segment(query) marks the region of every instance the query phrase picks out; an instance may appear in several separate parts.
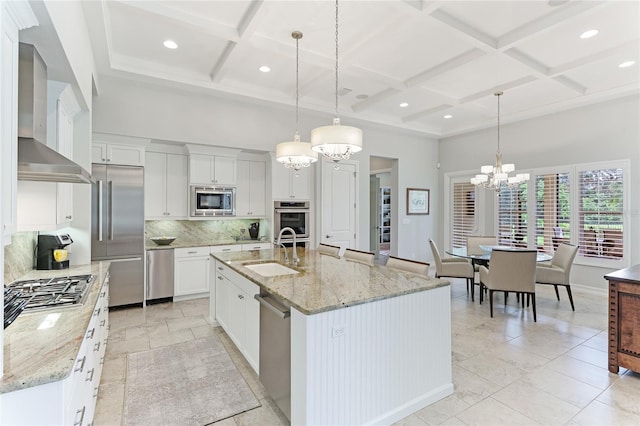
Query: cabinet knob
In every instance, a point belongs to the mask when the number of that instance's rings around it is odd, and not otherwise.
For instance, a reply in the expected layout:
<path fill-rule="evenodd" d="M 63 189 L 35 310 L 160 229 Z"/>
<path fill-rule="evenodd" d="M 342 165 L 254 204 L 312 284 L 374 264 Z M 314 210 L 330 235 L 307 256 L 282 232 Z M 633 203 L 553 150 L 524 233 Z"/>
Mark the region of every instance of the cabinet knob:
<path fill-rule="evenodd" d="M 66 216 L 65 217 L 65 218 L 71 220 L 72 218 L 72 216 L 70 215 Z"/>
<path fill-rule="evenodd" d="M 244 296 L 240 294 L 236 296 L 240 299 L 244 299 Z"/>
<path fill-rule="evenodd" d="M 104 162 L 108 161 L 105 159 L 107 158 L 105 158 L 100 159 Z"/>
<path fill-rule="evenodd" d="M 328 234 L 324 237 L 327 238 L 331 238 L 332 236 Z"/>

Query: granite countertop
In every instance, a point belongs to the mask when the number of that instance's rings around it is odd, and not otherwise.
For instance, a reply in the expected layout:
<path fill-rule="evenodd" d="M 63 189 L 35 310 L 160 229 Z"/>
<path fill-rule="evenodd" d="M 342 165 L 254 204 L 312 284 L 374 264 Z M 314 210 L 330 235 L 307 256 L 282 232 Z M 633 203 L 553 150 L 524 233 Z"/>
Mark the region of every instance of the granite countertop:
<path fill-rule="evenodd" d="M 4 374 L 0 381 L 0 394 L 62 380 L 69 376 L 75 363 L 102 286 L 110 265 L 110 261 L 98 261 L 88 265 L 74 266 L 64 270 L 32 270 L 19 280 L 91 274 L 96 276 L 83 305 L 21 313 L 15 321 L 4 330 Z M 61 315 L 51 328 L 37 330 L 47 316 L 56 313 Z"/>
<path fill-rule="evenodd" d="M 267 240 L 253 239 L 248 238 L 244 239 L 225 238 L 213 240 L 204 240 L 196 241 L 184 240 L 179 237 L 169 245 L 159 245 L 155 243 L 150 239 L 145 239 L 145 250 L 158 250 L 179 248 L 202 247 L 209 246 L 245 244 L 267 242 Z"/>
<path fill-rule="evenodd" d="M 427 277 L 390 268 L 380 265 L 370 265 L 322 254 L 314 250 L 298 250 L 299 265 L 285 264 L 282 248 L 256 251 L 215 253 L 213 257 L 225 263 L 231 268 L 259 286 L 268 293 L 278 296 L 304 314 L 309 315 L 416 292 L 424 291 L 449 285 L 449 281 Z M 298 274 L 264 277 L 245 267 L 245 264 L 275 261 L 300 272 Z"/>

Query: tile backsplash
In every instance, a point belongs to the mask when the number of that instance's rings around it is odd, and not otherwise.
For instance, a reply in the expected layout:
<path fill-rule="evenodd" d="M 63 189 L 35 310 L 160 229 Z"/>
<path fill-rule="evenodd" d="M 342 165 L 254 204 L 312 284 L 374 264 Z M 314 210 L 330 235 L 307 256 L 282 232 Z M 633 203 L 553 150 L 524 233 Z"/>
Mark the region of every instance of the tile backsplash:
<path fill-rule="evenodd" d="M 214 220 L 177 220 L 173 221 L 165 220 L 151 220 L 145 222 L 145 244 L 149 245 L 152 244 L 149 238 L 157 236 L 167 236 L 178 237 L 182 243 L 192 243 L 196 244 L 216 240 L 224 240 L 240 238 L 243 236 L 242 229 L 244 229 L 244 238 L 249 240 L 249 228 L 251 223 L 259 222 L 259 237 L 268 236 L 269 232 L 268 222 L 263 219 L 230 219 Z"/>
<path fill-rule="evenodd" d="M 37 242 L 37 232 L 18 232 L 12 235 L 12 243 L 4 248 L 4 282 L 9 283 L 15 281 L 34 268 L 35 260 L 35 249 Z"/>

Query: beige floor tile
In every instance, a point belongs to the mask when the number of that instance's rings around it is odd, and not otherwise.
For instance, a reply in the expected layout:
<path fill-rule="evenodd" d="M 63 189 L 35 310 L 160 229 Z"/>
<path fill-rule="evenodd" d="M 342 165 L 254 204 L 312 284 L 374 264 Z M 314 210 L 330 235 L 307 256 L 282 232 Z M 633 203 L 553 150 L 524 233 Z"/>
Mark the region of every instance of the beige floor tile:
<path fill-rule="evenodd" d="M 619 376 L 608 372 L 606 367 L 597 366 L 587 362 L 571 357 L 567 355 L 563 355 L 551 361 L 543 368 L 551 369 L 564 375 L 578 380 L 603 390 L 611 385 L 620 378 Z"/>
<path fill-rule="evenodd" d="M 423 426 L 427 425 L 418 415 L 414 414 L 411 415 L 406 417 L 395 423 L 394 422 L 394 426 Z"/>
<path fill-rule="evenodd" d="M 482 400 L 501 389 L 501 386 L 490 381 L 458 365 L 453 367 L 452 376 L 453 374 L 454 393 L 462 400 L 468 404 L 472 405 Z"/>
<path fill-rule="evenodd" d="M 238 426 L 270 425 L 269 426 L 289 425 L 288 419 L 280 412 L 278 408 L 271 403 L 266 399 L 260 400 L 261 406 L 235 416 L 234 419 Z"/>
<path fill-rule="evenodd" d="M 459 413 L 467 409 L 470 405 L 463 400 L 456 394 L 452 394 L 422 409 L 415 413 L 417 416 L 429 425 L 436 425 L 440 424 Z"/>
<path fill-rule="evenodd" d="M 625 374 L 610 387 L 603 392 L 597 399 L 598 401 L 627 412 L 640 416 L 640 374 Z"/>
<path fill-rule="evenodd" d="M 580 345 L 567 352 L 567 355 L 573 358 L 579 359 L 579 360 L 590 363 L 596 366 L 606 368 L 608 367 L 608 353 L 595 349 L 586 346 Z"/>
<path fill-rule="evenodd" d="M 123 357 L 111 359 L 105 359 L 102 372 L 101 379 L 101 386 L 103 383 L 116 382 L 124 382 L 125 377 L 126 363 L 126 358 L 124 355 Z"/>
<path fill-rule="evenodd" d="M 185 317 L 198 315 L 202 315 L 206 318 L 208 318 L 210 313 L 209 298 L 198 298 L 200 299 L 195 299 L 178 302 L 176 304 L 180 309 Z"/>
<path fill-rule="evenodd" d="M 522 383 L 532 388 L 537 388 L 566 402 L 581 408 L 585 407 L 601 393 L 603 390 L 593 386 L 572 378 L 548 368 L 543 368 L 529 374 L 522 379 Z"/>
<path fill-rule="evenodd" d="M 237 426 L 237 424 L 234 419 L 235 418 L 231 417 L 213 423 L 213 425 L 218 426 Z"/>
<path fill-rule="evenodd" d="M 169 331 L 173 331 L 208 325 L 208 323 L 203 315 L 199 315 L 187 317 L 166 319 Z"/>
<path fill-rule="evenodd" d="M 184 316 L 182 310 L 173 303 L 159 303 L 145 307 L 145 315 L 147 320 L 158 320 L 162 319 L 183 318 Z"/>
<path fill-rule="evenodd" d="M 526 371 L 530 371 L 548 363 L 550 359 L 548 358 L 512 345 L 512 340 L 493 347 L 488 351 L 496 356 L 495 358 L 502 360 L 518 368 Z"/>
<path fill-rule="evenodd" d="M 593 337 L 584 342 L 583 345 L 597 350 L 606 352 L 608 349 L 609 338 L 608 337 L 608 329 L 607 331 L 603 331 L 599 333 Z"/>
<path fill-rule="evenodd" d="M 124 383 L 106 383 L 100 385 L 99 390 L 94 418 L 94 424 L 97 426 L 115 426 L 121 424 L 124 407 L 124 403 L 125 387 Z"/>
<path fill-rule="evenodd" d="M 573 418 L 570 422 L 571 425 L 592 426 L 603 426 L 607 425 L 616 426 L 635 426 L 640 425 L 640 416 L 611 406 L 603 403 L 596 400 L 591 403 Z"/>
<path fill-rule="evenodd" d="M 487 398 L 473 406 L 455 416 L 467 425 L 490 426 L 500 426 L 531 425 L 536 424 L 534 420 L 514 410 L 492 398 Z"/>
<path fill-rule="evenodd" d="M 581 409 L 543 391 L 535 391 L 532 387 L 522 380 L 519 380 L 499 391 L 492 396 L 496 400 L 530 418 L 541 424 L 563 424 L 577 414 Z"/>
<path fill-rule="evenodd" d="M 114 343 L 110 342 L 107 344 L 106 355 L 106 359 L 111 359 L 116 358 L 124 354 L 144 351 L 150 349 L 149 342 L 149 337 L 140 337 L 136 339 L 128 340 L 123 341 Z"/>
<path fill-rule="evenodd" d="M 191 328 L 191 330 L 193 333 L 196 339 L 207 337 L 215 334 L 214 328 L 210 325 L 202 325 L 204 326 L 200 326 Z"/>
<path fill-rule="evenodd" d="M 498 385 L 505 386 L 513 382 L 526 374 L 526 371 L 519 368 L 510 363 L 497 358 L 494 354 L 485 353 L 470 358 L 459 363 L 460 366 Z"/>
<path fill-rule="evenodd" d="M 530 331 L 517 338 L 510 340 L 509 344 L 517 347 L 527 352 L 539 355 L 548 359 L 553 359 L 567 352 L 573 348 L 585 342 L 585 340 L 581 338 L 560 333 L 555 331 L 544 330 L 538 331 Z"/>
<path fill-rule="evenodd" d="M 164 333 L 158 333 L 150 336 L 149 339 L 150 348 L 153 349 L 193 340 L 195 340 L 194 336 L 190 329 L 181 329 Z"/>

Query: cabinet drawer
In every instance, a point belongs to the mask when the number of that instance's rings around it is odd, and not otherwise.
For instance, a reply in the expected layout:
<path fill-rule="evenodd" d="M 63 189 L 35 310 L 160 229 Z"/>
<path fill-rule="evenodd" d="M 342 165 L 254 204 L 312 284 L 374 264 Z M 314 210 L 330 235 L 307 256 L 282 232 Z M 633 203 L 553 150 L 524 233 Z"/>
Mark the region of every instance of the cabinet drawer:
<path fill-rule="evenodd" d="M 255 242 L 257 243 L 246 244 L 242 244 L 242 249 L 243 251 L 254 250 L 259 250 L 268 249 L 272 248 L 272 244 L 268 242 Z"/>
<path fill-rule="evenodd" d="M 193 257 L 198 256 L 208 256 L 210 253 L 208 245 L 201 247 L 179 248 L 174 249 L 174 254 L 175 258 Z"/>
<path fill-rule="evenodd" d="M 209 248 L 209 252 L 212 253 L 230 252 L 235 251 L 241 251 L 242 249 L 242 245 L 240 244 L 235 244 L 231 245 L 224 245 L 210 246 Z"/>

